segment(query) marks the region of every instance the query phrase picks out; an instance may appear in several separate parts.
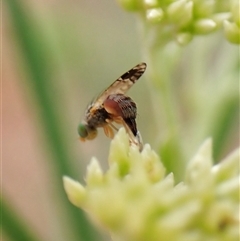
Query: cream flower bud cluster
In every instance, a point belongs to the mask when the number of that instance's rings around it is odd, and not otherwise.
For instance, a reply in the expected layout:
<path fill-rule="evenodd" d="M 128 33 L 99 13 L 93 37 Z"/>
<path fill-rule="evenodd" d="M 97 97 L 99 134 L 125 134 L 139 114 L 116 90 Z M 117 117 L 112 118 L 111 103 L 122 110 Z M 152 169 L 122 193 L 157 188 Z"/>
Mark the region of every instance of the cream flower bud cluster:
<path fill-rule="evenodd" d="M 212 0 L 139 0 L 117 0 L 126 10 L 141 12 L 147 22 L 151 24 L 158 24 L 169 29 L 170 28 L 175 38 L 179 44 L 186 44 L 196 35 L 202 35 L 211 33 L 217 30 L 222 29 L 227 40 L 238 45 L 240 42 L 240 5 L 239 0 L 228 0 L 226 1 Z"/>
<path fill-rule="evenodd" d="M 113 240 L 118 241 L 208 241 L 216 240 L 221 241 L 231 241 L 238 240 L 239 228 L 239 150 L 235 151 L 217 165 L 213 166 L 211 155 L 211 140 L 206 140 L 192 160 L 188 164 L 183 182 L 175 184 L 173 173 L 166 174 L 165 169 L 157 154 L 146 144 L 142 152 L 129 144 L 128 136 L 122 127 L 112 141 L 109 156 L 109 167 L 107 171 L 103 172 L 96 158 L 92 158 L 87 170 L 86 185 L 84 186 L 68 177 L 64 177 L 64 187 L 70 201 L 76 206 L 85 210 L 92 220 L 111 234 Z M 176 162 L 179 160 L 176 155 Z"/>

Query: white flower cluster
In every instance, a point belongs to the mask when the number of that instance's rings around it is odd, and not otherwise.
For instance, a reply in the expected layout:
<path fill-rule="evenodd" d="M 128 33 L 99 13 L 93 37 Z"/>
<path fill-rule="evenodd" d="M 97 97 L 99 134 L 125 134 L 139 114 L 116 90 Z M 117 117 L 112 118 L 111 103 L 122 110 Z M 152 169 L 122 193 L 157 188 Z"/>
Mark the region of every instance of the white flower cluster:
<path fill-rule="evenodd" d="M 175 0 L 171 1 L 167 0 L 117 0 L 125 9 L 132 11 L 137 11 L 142 13 L 147 22 L 161 25 L 161 26 L 171 30 L 179 44 L 187 44 L 194 36 L 194 35 L 211 33 L 222 28 L 225 36 L 230 43 L 240 44 L 240 5 L 239 0 L 215 1 L 217 0 Z"/>
<path fill-rule="evenodd" d="M 234 152 L 217 165 L 212 166 L 211 149 L 211 140 L 206 140 L 193 159 L 189 162 L 183 182 L 175 185 L 173 173 L 166 175 L 165 170 L 157 154 L 146 144 L 140 153 L 137 148 L 129 146 L 128 137 L 123 127 L 112 140 L 109 157 L 109 168 L 104 174 L 96 158 L 92 159 L 87 171 L 85 188 L 82 184 L 64 176 L 64 187 L 70 201 L 76 206 L 85 210 L 94 222 L 110 232 L 113 240 L 122 241 L 226 241 L 237 241 L 239 236 L 239 150 Z"/>

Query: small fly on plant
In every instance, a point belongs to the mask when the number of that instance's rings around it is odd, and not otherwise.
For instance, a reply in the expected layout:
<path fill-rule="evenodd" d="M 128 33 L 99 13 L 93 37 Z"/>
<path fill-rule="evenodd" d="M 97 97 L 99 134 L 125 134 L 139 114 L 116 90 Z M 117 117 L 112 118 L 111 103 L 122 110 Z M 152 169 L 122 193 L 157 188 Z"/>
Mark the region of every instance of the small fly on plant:
<path fill-rule="evenodd" d="M 140 63 L 131 69 L 120 77 L 115 81 L 104 91 L 95 99 L 90 103 L 85 112 L 83 121 L 79 124 L 78 128 L 78 132 L 82 141 L 94 139 L 97 135 L 97 128 L 102 127 L 107 137 L 112 138 L 114 137 L 114 130 L 118 130 L 113 123 L 122 124 L 129 136 L 130 143 L 138 146 L 141 151 L 143 145 L 140 133 L 137 129 L 136 120 L 137 112 L 137 108 L 135 102 L 129 97 L 124 94 L 131 88 L 131 87 L 142 75 L 145 71 L 147 66 L 146 63 Z"/>

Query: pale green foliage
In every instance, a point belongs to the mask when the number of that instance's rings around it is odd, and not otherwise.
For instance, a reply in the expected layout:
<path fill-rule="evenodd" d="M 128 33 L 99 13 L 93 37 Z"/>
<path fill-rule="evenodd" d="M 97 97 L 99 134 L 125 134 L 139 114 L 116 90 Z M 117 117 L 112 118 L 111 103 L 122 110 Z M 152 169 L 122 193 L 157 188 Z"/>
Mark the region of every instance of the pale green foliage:
<path fill-rule="evenodd" d="M 220 29 L 222 29 L 227 40 L 232 43 L 239 44 L 240 42 L 240 29 L 239 12 L 240 8 L 239 4 L 239 0 L 220 1 L 208 0 L 177 0 L 173 1 L 165 0 L 117 0 L 126 10 L 137 11 L 141 14 L 147 23 L 158 25 L 162 27 L 167 32 L 170 30 L 179 44 L 186 44 L 196 35 L 208 34 Z"/>
<path fill-rule="evenodd" d="M 111 233 L 113 240 L 122 241 L 201 241 L 236 241 L 239 234 L 239 151 L 238 149 L 217 165 L 213 166 L 212 161 L 212 148 L 210 139 L 205 141 L 188 165 L 185 172 L 185 181 L 177 184 L 174 183 L 174 174 L 166 174 L 165 169 L 158 156 L 149 145 L 145 144 L 143 151 L 139 152 L 137 148 L 129 145 L 128 137 L 123 127 L 116 135 L 111 144 L 109 158 L 109 168 L 104 174 L 97 160 L 93 158 L 88 167 L 85 187 L 68 177 L 64 177 L 64 186 L 69 199 L 73 204 L 85 210 L 96 223 Z M 176 155 L 176 163 L 178 158 Z"/>

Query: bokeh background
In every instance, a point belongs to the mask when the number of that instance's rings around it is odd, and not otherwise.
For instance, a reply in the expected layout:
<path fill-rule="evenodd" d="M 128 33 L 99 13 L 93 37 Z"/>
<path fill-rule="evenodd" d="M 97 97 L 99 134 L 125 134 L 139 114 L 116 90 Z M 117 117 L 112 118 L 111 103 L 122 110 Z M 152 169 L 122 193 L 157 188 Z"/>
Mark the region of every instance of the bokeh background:
<path fill-rule="evenodd" d="M 62 186 L 61 176 L 65 174 L 83 182 L 86 167 L 92 156 L 96 156 L 101 162 L 103 169 L 107 169 L 107 159 L 110 141 L 100 129 L 98 138 L 90 142 L 83 143 L 78 140 L 77 127 L 82 118 L 87 104 L 118 77 L 140 62 L 144 61 L 138 23 L 135 15 L 123 11 L 116 2 L 106 0 L 72 1 L 41 1 L 31 0 L 25 1 L 5 0 L 3 4 L 2 17 L 2 125 L 2 158 L 1 183 L 4 208 L 9 213 L 2 217 L 3 241 L 18 240 L 46 240 L 50 241 L 81 240 L 110 240 L 108 236 L 92 227 L 85 218 L 84 214 L 68 202 Z M 151 144 L 153 148 L 158 148 L 159 134 L 159 126 L 153 113 L 162 109 L 152 105 L 150 93 L 154 88 L 147 83 L 147 74 L 128 92 L 138 105 L 139 114 L 137 120 L 138 126 L 145 141 Z M 209 47 L 214 49 L 209 63 L 213 63 L 220 57 L 224 56 L 225 60 L 215 68 L 214 72 L 220 75 L 227 67 L 237 69 L 236 62 L 236 47 L 225 41 L 215 42 L 219 35 L 209 36 Z M 228 135 L 229 142 L 218 156 L 218 160 L 239 144 L 238 117 L 233 109 L 234 122 L 230 117 L 231 130 Z M 201 48 L 197 50 L 195 43 L 189 45 L 174 76 L 179 78 L 179 86 L 186 75 L 182 74 L 182 68 L 186 71 L 194 71 L 188 66 L 189 57 L 195 51 L 201 52 Z M 187 154 L 188 158 L 196 151 L 196 146 L 212 133 L 206 132 L 195 140 L 196 145 Z M 23 225 L 22 231 L 30 234 L 30 239 L 25 238 L 17 233 L 18 221 Z M 178 88 L 183 95 L 191 89 L 187 86 Z M 187 109 L 182 109 L 183 120 L 189 121 L 186 113 Z M 206 43 L 199 37 L 200 46 L 204 49 Z M 236 97 L 234 97 L 234 108 L 236 108 Z M 230 58 L 234 55 L 234 61 Z"/>
<path fill-rule="evenodd" d="M 71 166 L 76 179 L 83 180 L 86 166 L 92 156 L 96 156 L 106 168 L 110 140 L 100 130 L 98 138 L 91 142 L 82 143 L 78 140 L 77 127 L 82 118 L 86 107 L 90 101 L 122 74 L 141 61 L 140 45 L 134 16 L 122 11 L 114 1 L 3 1 L 3 55 L 2 110 L 3 118 L 2 129 L 3 150 L 2 157 L 2 191 L 7 203 L 14 207 L 21 218 L 21 222 L 26 224 L 40 240 L 81 240 L 76 235 L 72 224 L 68 219 L 67 210 L 59 199 L 66 197 L 59 179 L 61 171 L 56 171 L 56 163 L 61 155 L 68 159 L 68 165 Z M 140 101 L 150 106 L 146 85 L 143 80 L 131 90 L 131 95 L 139 105 L 139 126 L 144 126 L 144 107 L 141 108 Z M 47 102 L 48 107 L 39 107 L 44 98 Z M 3 240 L 10 240 L 7 235 L 3 232 Z M 63 147 L 66 151 L 59 150 L 59 155 L 52 154 Z M 74 207 L 74 212 L 79 213 L 78 209 Z M 80 229 L 85 229 L 78 223 Z M 49 109 L 46 113 L 43 108 Z M 58 137 L 59 128 L 61 133 Z M 60 142 L 55 140 L 61 138 Z M 67 205 L 72 206 L 69 201 Z"/>

